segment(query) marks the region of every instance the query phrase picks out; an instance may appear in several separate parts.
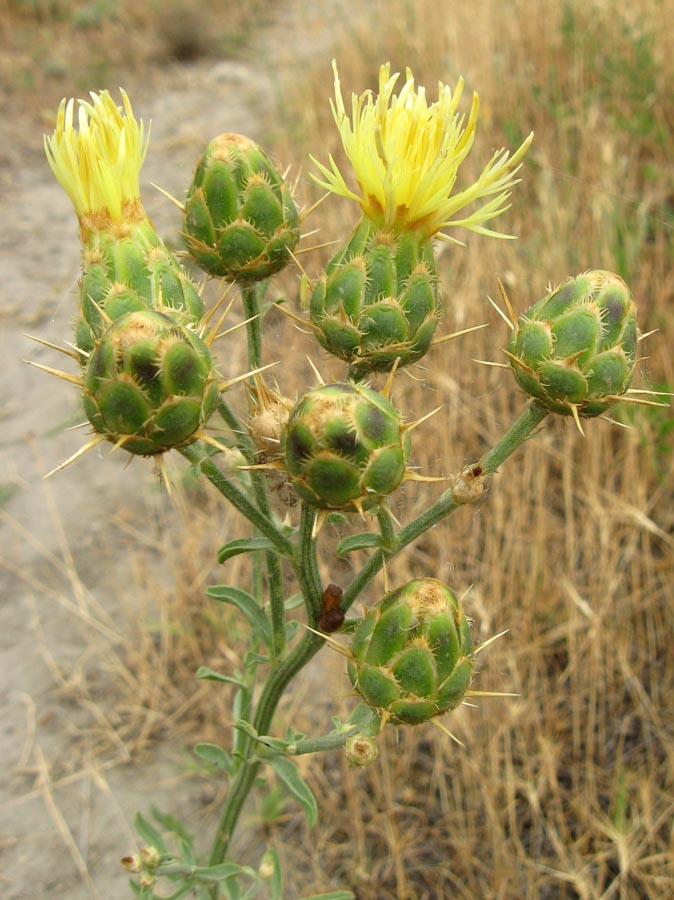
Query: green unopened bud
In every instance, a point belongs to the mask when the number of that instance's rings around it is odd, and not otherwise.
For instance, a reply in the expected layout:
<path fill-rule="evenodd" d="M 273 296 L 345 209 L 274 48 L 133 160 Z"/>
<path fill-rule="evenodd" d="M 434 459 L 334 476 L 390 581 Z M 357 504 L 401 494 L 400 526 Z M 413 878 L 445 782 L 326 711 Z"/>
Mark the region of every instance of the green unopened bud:
<path fill-rule="evenodd" d="M 86 414 L 95 431 L 134 454 L 151 455 L 192 442 L 216 407 L 219 394 L 216 375 L 208 348 L 192 330 L 176 321 L 175 315 L 146 310 L 124 314 L 104 333 L 87 362 L 84 374 L 84 406 Z"/>
<path fill-rule="evenodd" d="M 507 355 L 519 386 L 547 409 L 560 414 L 594 417 L 603 413 L 627 391 L 632 379 L 636 362 L 637 329 L 635 304 L 629 289 L 620 277 L 608 271 L 594 270 L 579 275 L 552 291 L 523 314 L 511 334 Z"/>
<path fill-rule="evenodd" d="M 83 249 L 83 271 L 80 283 L 80 313 L 76 327 L 76 345 L 86 353 L 91 353 L 96 342 L 111 323 L 128 313 L 144 310 L 174 310 L 181 313 L 184 324 L 196 322 L 203 316 L 204 307 L 202 299 L 195 286 L 174 257 L 157 236 L 148 221 L 134 226 L 130 235 L 121 239 L 113 233 L 94 233 Z"/>
<path fill-rule="evenodd" d="M 362 734 L 358 734 L 347 739 L 345 746 L 346 757 L 350 767 L 366 767 L 375 762 L 379 755 L 379 749 L 375 738 Z"/>
<path fill-rule="evenodd" d="M 359 512 L 379 505 L 383 497 L 396 489 L 403 480 L 408 451 L 400 417 L 389 401 L 375 391 L 358 384 L 340 383 L 322 386 L 305 394 L 294 407 L 282 436 L 282 449 L 287 470 L 294 488 L 304 501 L 315 507 Z"/>
<path fill-rule="evenodd" d="M 252 283 L 268 277 L 286 267 L 299 238 L 299 216 L 290 192 L 282 178 L 260 147 L 250 139 L 236 134 L 223 134 L 211 141 L 198 164 L 185 202 L 184 233 L 186 246 L 197 264 L 208 274 L 244 283 Z"/>
<path fill-rule="evenodd" d="M 417 725 L 454 708 L 461 702 L 470 686 L 473 669 L 473 646 L 470 625 L 459 602 L 448 587 L 433 577 L 410 582 L 385 597 L 368 612 L 353 635 L 351 649 L 353 657 L 349 664 L 349 676 L 354 687 L 369 705 L 389 714 L 394 723 Z"/>
<path fill-rule="evenodd" d="M 390 371 L 398 359 L 401 366 L 415 362 L 427 353 L 438 322 L 439 298 L 432 244 L 430 240 L 412 232 L 404 232 L 399 235 L 375 229 L 364 219 L 347 245 L 332 260 L 314 288 L 310 306 L 311 321 L 318 327 L 317 338 L 324 348 L 350 364 L 350 376 L 360 379 L 375 371 Z"/>

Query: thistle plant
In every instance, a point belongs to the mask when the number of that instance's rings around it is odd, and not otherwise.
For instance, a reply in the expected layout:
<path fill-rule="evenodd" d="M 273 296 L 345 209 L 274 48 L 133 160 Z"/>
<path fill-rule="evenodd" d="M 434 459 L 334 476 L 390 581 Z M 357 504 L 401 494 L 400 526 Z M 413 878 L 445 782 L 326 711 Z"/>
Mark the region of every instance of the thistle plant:
<path fill-rule="evenodd" d="M 475 140 L 479 103 L 474 93 L 467 119 L 458 113 L 462 89 L 439 84 L 437 101 L 430 104 L 409 71 L 398 95 L 394 91 L 399 78 L 386 64 L 380 69 L 379 92 L 353 96 L 351 116 L 346 113 L 336 67 L 333 112 L 353 174 L 343 174 L 332 158 L 317 165 L 316 180 L 332 193 L 359 203 L 363 219 L 311 286 L 310 319 L 319 344 L 346 364 L 340 381 L 305 385 L 293 399 L 291 385 L 269 385 L 263 376 L 265 293 L 270 277 L 292 261 L 301 219 L 289 189 L 266 153 L 246 137 L 221 134 L 206 147 L 182 206 L 185 246 L 206 274 L 238 285 L 248 349 L 248 370 L 225 383 L 217 374 L 215 308 L 204 314 L 201 295 L 149 223 L 140 201 L 138 176 L 148 143 L 125 94 L 119 108 L 106 91 L 79 105 L 76 121 L 73 100 L 60 106 L 54 135 L 46 139 L 48 161 L 76 207 L 83 250 L 79 306 L 75 322 L 76 374 L 42 367 L 77 386 L 94 437 L 69 461 L 103 440 L 132 454 L 158 458 L 175 449 L 252 525 L 252 532 L 224 543 L 218 562 L 246 553 L 250 557 L 251 583 L 213 585 L 205 602 L 227 603 L 251 628 L 237 671 L 216 672 L 195 662 L 196 677 L 235 687 L 233 727 L 217 744 L 198 744 L 194 752 L 227 780 L 226 798 L 207 853 L 173 816 L 156 813 L 154 822 L 138 815 L 139 850 L 124 858 L 136 897 L 213 900 L 285 896 L 279 858 L 271 848 L 258 860 L 231 859 L 232 838 L 249 794 L 272 772 L 304 808 L 310 827 L 318 817 L 317 803 L 292 758 L 314 752 L 343 752 L 354 767 L 375 764 L 382 729 L 437 726 L 449 734 L 450 712 L 480 691 L 476 687 L 476 657 L 493 639 L 474 645 L 468 602 L 417 563 L 414 581 L 391 588 L 374 583 L 386 562 L 464 504 L 479 500 L 486 482 L 551 414 L 595 417 L 627 395 L 636 360 L 636 313 L 629 289 L 616 275 L 597 269 L 575 277 L 516 317 L 507 299 L 511 336 L 505 351 L 519 387 L 530 396 L 520 416 L 487 453 L 455 475 L 422 513 L 400 524 L 389 506 L 403 480 L 438 481 L 414 470 L 411 431 L 432 413 L 413 419 L 393 402 L 396 371 L 428 354 L 440 315 L 442 294 L 434 256 L 437 240 L 457 241 L 445 229 L 461 228 L 482 237 L 507 237 L 490 226 L 503 213 L 532 136 L 513 152 L 495 152 L 474 182 L 456 189 L 460 168 Z M 280 700 L 307 663 L 326 645 L 346 657 L 344 678 L 357 695 L 349 717 L 321 735 L 279 734 L 274 719 Z M 319 558 L 322 524 L 335 514 L 348 520 L 353 532 L 335 548 L 339 556 L 365 551 L 365 560 L 344 588 L 322 582 L 332 557 Z M 223 391 L 244 381 L 249 416 L 241 416 Z M 330 900 L 354 897 L 346 888 L 315 896 Z M 221 432 L 205 431 L 205 425 L 217 415 Z M 279 477 L 288 490 L 276 497 Z"/>
<path fill-rule="evenodd" d="M 82 253 L 82 274 L 80 282 L 80 308 L 75 330 L 75 341 L 82 363 L 110 322 L 129 312 L 169 307 L 183 313 L 186 321 L 196 321 L 204 314 L 204 308 L 198 291 L 160 238 L 146 214 L 140 197 L 139 176 L 148 145 L 143 122 L 136 122 L 128 96 L 122 91 L 123 108 L 117 107 L 108 91 L 91 94 L 91 102 L 79 101 L 76 130 L 74 100 L 61 102 L 53 135 L 45 138 L 45 150 L 51 169 L 71 200 L 78 218 Z"/>

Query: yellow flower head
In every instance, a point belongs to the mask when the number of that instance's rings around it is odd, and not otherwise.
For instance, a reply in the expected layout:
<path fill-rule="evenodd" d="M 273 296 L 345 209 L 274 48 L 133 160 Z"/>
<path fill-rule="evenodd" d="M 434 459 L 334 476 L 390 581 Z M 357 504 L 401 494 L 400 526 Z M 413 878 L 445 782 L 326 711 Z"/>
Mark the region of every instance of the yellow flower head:
<path fill-rule="evenodd" d="M 149 137 L 145 139 L 143 122 L 135 120 L 128 96 L 121 90 L 123 108 L 116 105 L 107 90 L 98 94 L 91 92 L 92 102 L 78 100 L 77 130 L 75 126 L 75 101 L 63 99 L 59 106 L 55 131 L 51 137 L 45 135 L 44 142 L 47 159 L 57 179 L 69 196 L 84 229 L 98 229 L 121 223 L 142 220 L 145 216 L 140 198 L 139 174 L 147 149 Z"/>
<path fill-rule="evenodd" d="M 429 238 L 447 226 L 460 226 L 483 234 L 506 237 L 483 226 L 504 211 L 522 159 L 533 138 L 531 133 L 514 155 L 502 149 L 493 155 L 474 184 L 453 195 L 458 169 L 472 147 L 479 110 L 479 96 L 474 93 L 467 123 L 457 111 L 463 88 L 462 78 L 453 93 L 449 87 L 439 81 L 437 102 L 428 105 L 424 87 L 416 89 L 412 72 L 407 69 L 405 82 L 399 94 L 393 93 L 399 74 L 391 75 L 389 63 L 380 67 L 378 97 L 370 91 L 352 97 L 352 114 L 349 120 L 344 104 L 336 65 L 333 60 L 335 80 L 335 102 L 331 106 L 346 154 L 352 166 L 359 193 L 350 189 L 333 158 L 329 157 L 329 167 L 314 160 L 323 177 L 314 176 L 316 181 L 333 193 L 356 200 L 367 218 L 377 225 L 395 231 L 418 231 Z M 485 201 L 466 218 L 455 218 L 457 211 L 479 200 Z"/>

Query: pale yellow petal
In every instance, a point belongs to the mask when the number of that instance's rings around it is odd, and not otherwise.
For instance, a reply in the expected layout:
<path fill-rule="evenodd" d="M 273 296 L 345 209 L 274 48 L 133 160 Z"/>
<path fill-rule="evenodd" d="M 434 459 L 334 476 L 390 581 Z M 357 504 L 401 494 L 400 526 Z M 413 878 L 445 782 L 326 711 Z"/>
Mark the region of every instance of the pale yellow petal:
<path fill-rule="evenodd" d="M 474 92 L 468 119 L 457 112 L 465 85 L 460 78 L 454 91 L 442 82 L 438 82 L 438 101 L 429 104 L 424 87 L 416 87 L 412 72 L 408 69 L 399 94 L 393 93 L 401 75 L 391 72 L 389 63 L 382 65 L 379 72 L 379 92 L 376 96 L 370 91 L 351 96 L 351 116 L 346 113 L 337 67 L 333 60 L 335 99 L 330 106 L 357 186 L 353 190 L 333 159 L 329 157 L 330 168 L 313 159 L 321 175 L 311 176 L 326 189 L 357 201 L 366 217 L 378 225 L 397 231 L 418 230 L 430 237 L 446 226 L 459 226 L 482 233 L 495 234 L 482 224 L 503 212 L 523 156 L 531 142 L 531 135 L 512 156 L 505 150 L 497 151 L 474 183 L 453 195 L 458 170 L 473 146 L 479 112 L 479 97 Z M 461 208 L 493 196 L 470 215 L 459 220 L 454 217 Z"/>

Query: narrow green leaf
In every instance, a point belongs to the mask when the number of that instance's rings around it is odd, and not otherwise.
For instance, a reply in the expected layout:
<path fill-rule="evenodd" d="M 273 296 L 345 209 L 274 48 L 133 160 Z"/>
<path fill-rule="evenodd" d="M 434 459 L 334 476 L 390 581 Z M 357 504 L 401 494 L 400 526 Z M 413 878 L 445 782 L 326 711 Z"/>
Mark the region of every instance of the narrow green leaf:
<path fill-rule="evenodd" d="M 228 772 L 231 770 L 232 764 L 231 756 L 222 748 L 215 744 L 207 742 L 198 743 L 194 748 L 195 754 L 200 758 L 211 764 L 223 769 Z"/>
<path fill-rule="evenodd" d="M 255 876 L 255 872 L 249 867 L 242 866 L 232 863 L 223 863 L 215 866 L 199 867 L 195 868 L 191 876 L 203 882 L 214 882 L 225 881 L 234 877 L 242 875 Z"/>
<path fill-rule="evenodd" d="M 284 605 L 286 610 L 290 611 L 295 609 L 302 605 L 304 601 L 303 595 L 300 593 L 298 593 L 286 600 Z"/>
<path fill-rule="evenodd" d="M 243 681 L 235 677 L 223 675 L 205 666 L 201 666 L 196 672 L 196 676 L 198 679 L 211 680 L 223 683 L 226 683 L 245 688 L 247 687 Z"/>
<path fill-rule="evenodd" d="M 349 520 L 345 514 L 336 511 L 328 514 L 326 522 L 331 525 L 338 526 L 347 524 Z"/>
<path fill-rule="evenodd" d="M 145 845 L 155 847 L 162 854 L 168 854 L 168 849 L 163 838 L 157 829 L 144 818 L 141 813 L 137 813 L 135 820 L 135 827 L 141 839 Z"/>
<path fill-rule="evenodd" d="M 192 837 L 188 841 L 182 838 L 180 838 L 178 842 L 179 848 L 179 858 L 186 863 L 191 865 L 196 864 L 197 860 L 195 857 Z"/>
<path fill-rule="evenodd" d="M 238 539 L 228 542 L 219 549 L 217 557 L 219 563 L 223 563 L 234 556 L 249 552 L 271 550 L 277 553 L 280 551 L 274 546 L 269 539 L 262 537 L 252 537 L 250 538 Z"/>
<path fill-rule="evenodd" d="M 308 786 L 301 776 L 296 765 L 285 757 L 279 756 L 270 758 L 268 762 L 290 791 L 303 806 L 309 827 L 313 827 L 316 823 L 318 813 L 316 799 Z"/>
<path fill-rule="evenodd" d="M 369 532 L 350 536 L 339 543 L 335 551 L 338 556 L 342 556 L 360 549 L 373 548 L 377 548 L 382 546 L 382 537 L 379 533 Z"/>
<path fill-rule="evenodd" d="M 260 736 L 251 724 L 242 719 L 234 723 L 234 727 L 238 730 L 244 733 L 253 740 L 269 749 L 276 750 L 283 753 L 288 749 L 288 741 L 270 736 L 264 735 Z"/>
<path fill-rule="evenodd" d="M 206 593 L 210 597 L 219 601 L 231 604 L 240 610 L 248 619 L 254 630 L 264 641 L 267 646 L 271 648 L 272 635 L 271 624 L 268 618 L 254 597 L 241 589 L 227 585 L 216 585 L 208 588 Z"/>
<path fill-rule="evenodd" d="M 169 814 L 164 814 L 159 811 L 155 805 L 151 809 L 154 820 L 165 830 L 179 837 L 190 850 L 190 857 L 194 844 L 194 838 L 181 821 L 174 816 Z M 192 861 L 183 856 L 183 861 L 188 862 Z"/>

